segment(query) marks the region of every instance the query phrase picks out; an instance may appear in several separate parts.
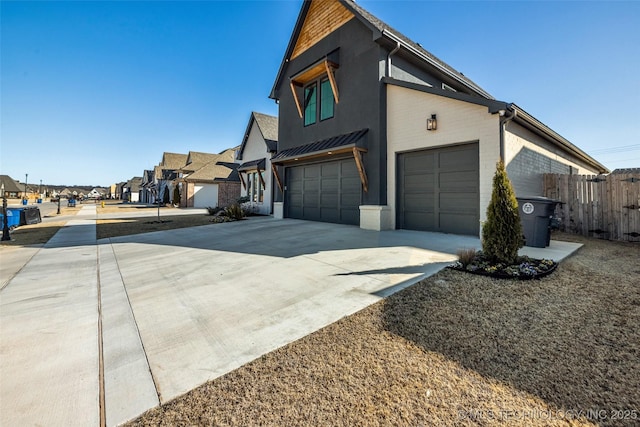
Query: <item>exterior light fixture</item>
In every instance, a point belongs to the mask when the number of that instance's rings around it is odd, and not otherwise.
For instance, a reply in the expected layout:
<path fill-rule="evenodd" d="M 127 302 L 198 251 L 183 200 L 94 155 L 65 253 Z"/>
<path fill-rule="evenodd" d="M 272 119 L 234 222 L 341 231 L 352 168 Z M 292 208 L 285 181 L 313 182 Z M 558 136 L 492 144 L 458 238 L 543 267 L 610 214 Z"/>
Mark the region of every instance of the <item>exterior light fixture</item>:
<path fill-rule="evenodd" d="M 433 131 L 437 129 L 437 125 L 436 114 L 432 114 L 431 117 L 432 118 L 427 118 L 427 130 L 429 131 Z"/>
<path fill-rule="evenodd" d="M 329 155 L 333 154 L 332 151 L 328 151 L 327 155 L 328 154 Z"/>

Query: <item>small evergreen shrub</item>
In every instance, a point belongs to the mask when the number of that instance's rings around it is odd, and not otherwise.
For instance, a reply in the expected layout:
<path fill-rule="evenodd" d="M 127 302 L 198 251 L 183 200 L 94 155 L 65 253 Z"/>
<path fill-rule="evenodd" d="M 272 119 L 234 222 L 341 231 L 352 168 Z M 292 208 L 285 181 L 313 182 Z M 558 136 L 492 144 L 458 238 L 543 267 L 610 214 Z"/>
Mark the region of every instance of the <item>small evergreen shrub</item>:
<path fill-rule="evenodd" d="M 482 229 L 482 249 L 485 256 L 493 261 L 509 264 L 515 264 L 518 256 L 518 250 L 524 245 L 522 229 L 516 197 L 502 160 L 497 163 L 496 172 L 493 179 L 493 188 L 491 200 L 487 209 L 487 218 Z"/>
<path fill-rule="evenodd" d="M 178 185 L 177 184 L 174 188 L 173 193 L 173 204 L 178 205 L 180 205 L 181 201 L 181 197 L 180 192 Z"/>

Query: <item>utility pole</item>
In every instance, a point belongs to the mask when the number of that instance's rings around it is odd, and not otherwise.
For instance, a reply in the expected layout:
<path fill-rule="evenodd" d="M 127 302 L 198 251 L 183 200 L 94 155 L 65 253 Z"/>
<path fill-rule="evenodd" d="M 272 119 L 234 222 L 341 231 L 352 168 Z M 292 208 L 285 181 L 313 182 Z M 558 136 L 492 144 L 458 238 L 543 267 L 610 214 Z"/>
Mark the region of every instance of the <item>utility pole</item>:
<path fill-rule="evenodd" d="M 28 202 L 27 183 L 28 179 L 28 173 L 26 173 L 25 176 L 25 192 L 24 199 L 27 200 L 27 203 L 23 203 L 23 204 L 27 204 Z"/>

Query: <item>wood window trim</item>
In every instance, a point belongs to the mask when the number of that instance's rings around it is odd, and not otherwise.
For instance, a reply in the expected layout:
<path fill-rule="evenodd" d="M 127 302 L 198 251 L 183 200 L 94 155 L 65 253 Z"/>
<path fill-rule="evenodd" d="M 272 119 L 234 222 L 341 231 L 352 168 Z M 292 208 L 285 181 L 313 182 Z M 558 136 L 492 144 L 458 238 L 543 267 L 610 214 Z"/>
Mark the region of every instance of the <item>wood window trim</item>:
<path fill-rule="evenodd" d="M 303 88 L 309 83 L 317 79 L 324 74 L 327 75 L 331 86 L 334 97 L 334 101 L 337 105 L 339 102 L 339 95 L 337 83 L 335 76 L 335 70 L 340 67 L 335 63 L 327 59 L 323 59 L 290 78 L 290 87 L 300 118 L 304 118 L 303 108 L 297 88 Z"/>
<path fill-rule="evenodd" d="M 283 192 L 283 187 L 281 179 L 277 170 L 277 168 L 275 164 L 271 164 L 271 167 L 278 186 L 281 192 Z"/>
<path fill-rule="evenodd" d="M 362 153 L 368 151 L 365 149 L 357 147 L 353 147 L 353 154 L 357 168 L 359 173 L 362 186 L 365 193 L 368 192 L 368 181 L 365 169 L 362 160 Z"/>

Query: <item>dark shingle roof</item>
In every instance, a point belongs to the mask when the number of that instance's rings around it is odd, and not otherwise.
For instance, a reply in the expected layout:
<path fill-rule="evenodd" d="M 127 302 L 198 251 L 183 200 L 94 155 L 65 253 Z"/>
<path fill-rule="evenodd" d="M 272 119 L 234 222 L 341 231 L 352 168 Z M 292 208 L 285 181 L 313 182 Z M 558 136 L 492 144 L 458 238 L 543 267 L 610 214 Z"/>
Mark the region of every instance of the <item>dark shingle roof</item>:
<path fill-rule="evenodd" d="M 638 168 L 619 168 L 612 171 L 611 174 L 640 174 L 640 167 Z"/>
<path fill-rule="evenodd" d="M 368 129 L 363 129 L 361 130 L 333 137 L 292 148 L 279 152 L 271 159 L 274 161 L 309 155 L 316 153 L 322 153 L 334 149 L 351 145 L 355 146 L 368 131 Z"/>
<path fill-rule="evenodd" d="M 255 112 L 252 113 L 265 140 L 273 141 L 277 142 L 278 138 L 278 119 L 277 117 Z"/>
<path fill-rule="evenodd" d="M 10 176 L 6 175 L 0 175 L 0 185 L 4 185 L 5 192 L 19 192 L 24 191 L 24 188 L 20 189 L 18 185 L 15 180 L 13 180 Z"/>

